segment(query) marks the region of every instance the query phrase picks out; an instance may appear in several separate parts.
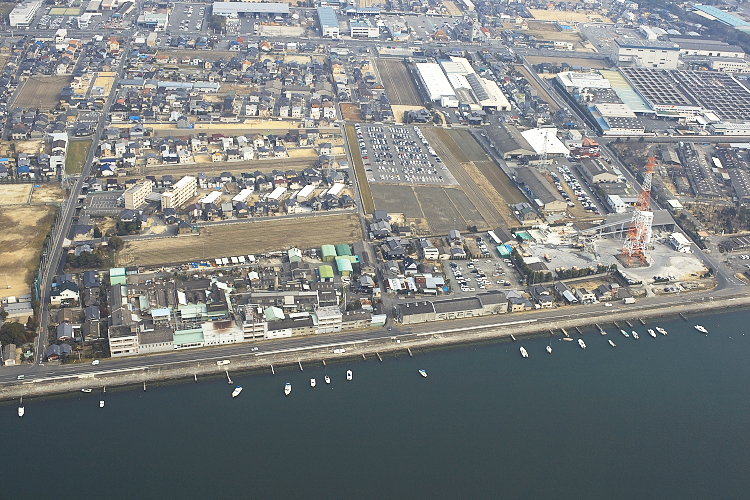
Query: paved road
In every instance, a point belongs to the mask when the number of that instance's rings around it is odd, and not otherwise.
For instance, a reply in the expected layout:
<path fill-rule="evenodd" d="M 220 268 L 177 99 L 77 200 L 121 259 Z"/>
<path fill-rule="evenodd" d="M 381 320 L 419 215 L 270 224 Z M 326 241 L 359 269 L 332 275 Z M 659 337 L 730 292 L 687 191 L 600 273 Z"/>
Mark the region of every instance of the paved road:
<path fill-rule="evenodd" d="M 663 309 L 667 315 L 670 307 L 683 304 L 695 304 L 696 310 L 700 310 L 700 304 L 707 301 L 747 296 L 743 288 L 729 287 L 722 290 L 690 293 L 641 299 L 637 304 L 629 305 L 616 304 L 611 307 L 605 307 L 601 304 L 586 305 L 485 317 L 408 326 L 398 325 L 390 331 L 385 329 L 369 330 L 348 333 L 328 334 L 273 340 L 268 341 L 262 340 L 237 344 L 143 356 L 102 360 L 98 367 L 87 364 L 61 365 L 25 365 L 4 369 L 0 374 L 0 384 L 15 384 L 38 380 L 110 373 L 121 371 L 143 369 L 186 362 L 211 361 L 239 356 L 264 356 L 276 353 L 287 353 L 300 350 L 356 344 L 381 339 L 407 339 L 414 336 L 427 336 L 494 328 L 525 323 L 539 323 L 541 332 L 561 321 L 586 318 L 592 322 L 607 323 L 607 316 L 613 313 L 627 311 L 635 318 L 642 311 L 650 309 Z M 17 375 L 24 375 L 24 381 L 17 381 Z"/>

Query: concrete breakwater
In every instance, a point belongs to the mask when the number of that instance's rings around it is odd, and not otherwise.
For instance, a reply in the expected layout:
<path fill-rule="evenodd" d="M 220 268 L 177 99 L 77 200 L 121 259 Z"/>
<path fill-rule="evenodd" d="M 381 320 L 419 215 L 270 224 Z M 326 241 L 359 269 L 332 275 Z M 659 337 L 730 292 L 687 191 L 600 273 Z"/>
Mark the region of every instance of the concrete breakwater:
<path fill-rule="evenodd" d="M 434 323 L 434 333 L 403 334 L 396 337 L 386 337 L 345 345 L 346 352 L 338 354 L 332 352 L 332 347 L 312 347 L 308 349 L 264 354 L 245 353 L 225 356 L 231 362 L 227 365 L 217 365 L 215 356 L 211 356 L 210 348 L 205 350 L 207 359 L 148 365 L 148 357 L 144 357 L 142 366 L 133 368 L 104 370 L 98 372 L 45 378 L 9 384 L 0 387 L 0 400 L 5 400 L 78 391 L 84 388 L 100 389 L 105 386 L 110 387 L 133 385 L 168 380 L 179 380 L 192 381 L 194 377 L 223 375 L 226 369 L 230 372 L 271 370 L 272 365 L 277 370 L 282 367 L 297 369 L 298 364 L 320 363 L 324 360 L 330 362 L 339 362 L 370 355 L 375 359 L 376 354 L 399 353 L 407 355 L 407 350 L 426 349 L 465 343 L 478 342 L 507 337 L 548 333 L 552 328 L 556 334 L 562 329 L 571 329 L 599 324 L 615 332 L 612 322 L 683 314 L 700 313 L 722 309 L 747 307 L 750 303 L 750 295 L 667 306 L 661 305 L 646 306 L 630 309 L 594 311 L 564 320 L 536 321 L 525 315 L 513 315 L 516 321 L 502 322 L 503 317 L 499 315 L 497 324 L 473 327 L 461 327 L 461 321 Z"/>

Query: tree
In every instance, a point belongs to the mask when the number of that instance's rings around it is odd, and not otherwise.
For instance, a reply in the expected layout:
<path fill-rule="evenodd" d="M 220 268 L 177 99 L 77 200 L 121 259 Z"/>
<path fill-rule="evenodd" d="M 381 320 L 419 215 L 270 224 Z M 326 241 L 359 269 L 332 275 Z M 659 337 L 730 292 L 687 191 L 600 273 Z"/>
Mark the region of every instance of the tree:
<path fill-rule="evenodd" d="M 0 328 L 0 344 L 4 345 L 11 344 L 21 345 L 26 342 L 26 332 L 24 326 L 17 322 L 6 322 Z"/>
<path fill-rule="evenodd" d="M 94 238 L 100 238 L 102 237 L 102 233 L 98 226 L 94 226 L 93 235 Z"/>
<path fill-rule="evenodd" d="M 109 248 L 113 251 L 118 251 L 122 249 L 124 245 L 124 243 L 121 237 L 117 236 L 113 236 L 108 239 L 108 244 Z"/>

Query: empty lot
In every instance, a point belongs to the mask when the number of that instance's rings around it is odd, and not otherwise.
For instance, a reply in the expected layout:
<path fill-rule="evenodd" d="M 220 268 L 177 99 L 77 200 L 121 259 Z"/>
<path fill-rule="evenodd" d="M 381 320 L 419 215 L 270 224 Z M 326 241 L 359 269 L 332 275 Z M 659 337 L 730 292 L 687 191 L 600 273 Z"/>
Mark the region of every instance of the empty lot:
<path fill-rule="evenodd" d="M 15 105 L 24 108 L 37 108 L 49 109 L 55 107 L 58 103 L 61 90 L 71 83 L 71 77 L 67 76 L 31 76 L 24 84 L 15 102 Z"/>
<path fill-rule="evenodd" d="M 10 210 L 0 210 L 0 297 L 25 295 L 31 292 L 29 286 L 38 263 L 41 248 L 54 219 L 55 208 L 48 206 L 26 206 L 14 208 Z"/>
<path fill-rule="evenodd" d="M 423 102 L 416 85 L 404 61 L 400 59 L 381 59 L 377 59 L 377 68 L 382 82 L 385 87 L 388 98 L 392 104 L 417 106 L 423 104 Z"/>
<path fill-rule="evenodd" d="M 27 203 L 32 189 L 32 184 L 25 183 L 21 184 L 3 184 L 0 188 L 0 205 L 18 205 Z"/>
<path fill-rule="evenodd" d="M 289 219 L 255 221 L 207 226 L 202 227 L 198 236 L 185 236 L 179 237 L 128 241 L 124 249 L 119 252 L 117 260 L 120 265 L 138 265 L 145 266 L 193 261 L 240 255 L 254 254 L 286 249 L 295 246 L 303 249 L 317 247 L 323 244 L 352 243 L 362 239 L 359 217 L 355 214 L 338 214 Z"/>

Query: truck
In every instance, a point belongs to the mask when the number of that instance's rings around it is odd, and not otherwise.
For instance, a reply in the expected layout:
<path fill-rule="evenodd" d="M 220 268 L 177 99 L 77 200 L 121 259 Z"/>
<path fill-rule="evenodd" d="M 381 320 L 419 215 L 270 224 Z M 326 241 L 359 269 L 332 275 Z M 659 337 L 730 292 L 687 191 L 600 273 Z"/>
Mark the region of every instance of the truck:
<path fill-rule="evenodd" d="M 222 366 L 231 364 L 230 363 L 230 361 L 228 360 L 220 360 L 216 362 L 217 366 Z"/>
<path fill-rule="evenodd" d="M 635 298 L 631 297 L 627 297 L 623 298 L 623 303 L 626 304 L 633 304 L 636 302 Z"/>

